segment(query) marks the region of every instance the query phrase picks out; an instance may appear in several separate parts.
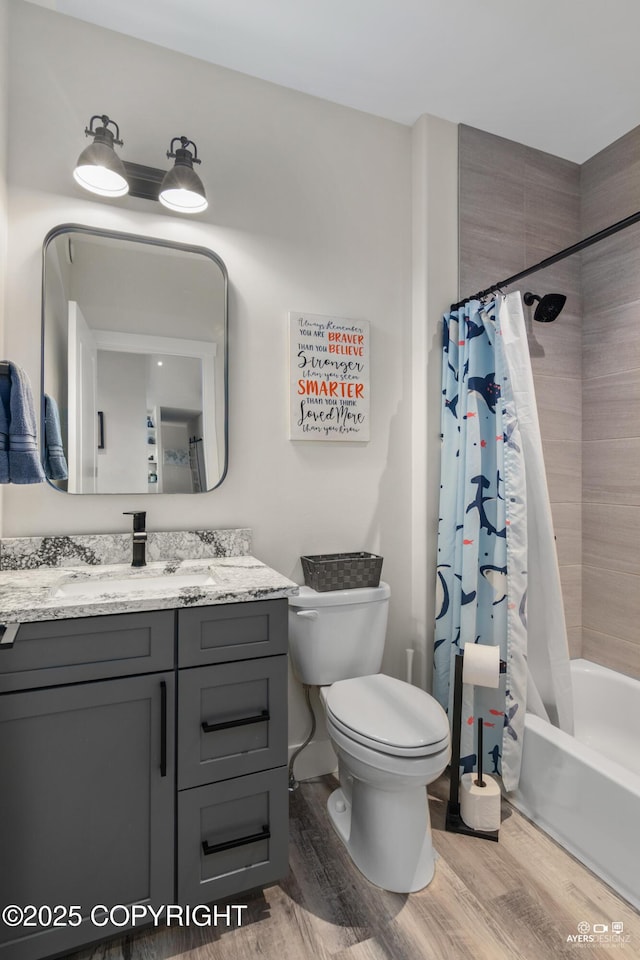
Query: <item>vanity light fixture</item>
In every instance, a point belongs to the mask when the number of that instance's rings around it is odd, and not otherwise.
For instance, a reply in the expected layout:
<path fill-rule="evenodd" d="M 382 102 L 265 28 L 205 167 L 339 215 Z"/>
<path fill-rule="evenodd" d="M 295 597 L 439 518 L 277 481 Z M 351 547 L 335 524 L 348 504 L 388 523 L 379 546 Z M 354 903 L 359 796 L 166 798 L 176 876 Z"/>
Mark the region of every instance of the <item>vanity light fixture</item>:
<path fill-rule="evenodd" d="M 113 149 L 115 145 L 122 146 L 118 124 L 106 115 L 94 115 L 85 131 L 85 135 L 94 137 L 93 143 L 80 153 L 74 172 L 74 178 L 79 185 L 97 195 L 110 198 L 117 198 L 125 195 L 160 202 L 169 209 L 179 213 L 191 214 L 203 212 L 208 206 L 205 190 L 200 178 L 193 169 L 193 164 L 201 162 L 197 155 L 197 145 L 186 137 L 175 137 L 171 141 L 167 157 L 175 159 L 175 166 L 168 171 L 120 159 Z M 173 148 L 176 143 L 180 144 L 174 152 Z"/>
<path fill-rule="evenodd" d="M 84 149 L 79 156 L 73 174 L 76 181 L 84 188 L 101 196 L 118 197 L 128 194 L 129 186 L 123 161 L 115 154 L 114 145 L 122 146 L 118 125 L 106 115 L 93 115 L 90 121 L 89 127 L 85 128 L 85 135 L 94 137 L 93 143 Z M 101 125 L 94 127 L 95 121 L 99 121 Z M 108 127 L 115 127 L 115 135 Z"/>
<path fill-rule="evenodd" d="M 194 163 L 200 164 L 200 160 L 197 156 L 197 148 L 194 142 L 182 136 L 172 138 L 167 154 L 167 158 L 175 158 L 175 166 L 165 175 L 160 189 L 159 198 L 160 202 L 169 209 L 180 212 L 196 213 L 204 211 L 208 205 L 204 188 L 201 180 L 192 168 Z M 182 144 L 174 152 L 173 147 L 176 142 Z M 189 146 L 193 147 L 193 154 L 188 150 Z"/>

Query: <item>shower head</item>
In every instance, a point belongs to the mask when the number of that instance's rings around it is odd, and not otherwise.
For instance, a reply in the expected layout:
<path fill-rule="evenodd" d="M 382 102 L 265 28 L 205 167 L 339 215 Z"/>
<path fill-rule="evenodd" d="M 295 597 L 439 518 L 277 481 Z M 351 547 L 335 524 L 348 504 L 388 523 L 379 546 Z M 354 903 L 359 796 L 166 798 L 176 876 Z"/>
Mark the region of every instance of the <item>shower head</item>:
<path fill-rule="evenodd" d="M 535 301 L 539 301 L 534 314 L 534 320 L 541 322 L 551 322 L 555 320 L 563 308 L 566 301 L 566 296 L 562 294 L 552 293 L 544 295 L 541 297 L 530 292 L 524 294 L 524 302 L 527 306 L 531 306 Z"/>

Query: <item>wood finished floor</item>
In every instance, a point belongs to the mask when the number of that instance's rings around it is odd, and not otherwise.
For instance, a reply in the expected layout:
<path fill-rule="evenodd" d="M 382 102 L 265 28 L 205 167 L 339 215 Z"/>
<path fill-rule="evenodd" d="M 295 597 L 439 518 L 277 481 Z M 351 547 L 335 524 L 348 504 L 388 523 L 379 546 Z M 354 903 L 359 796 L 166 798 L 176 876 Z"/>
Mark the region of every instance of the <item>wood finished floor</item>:
<path fill-rule="evenodd" d="M 640 914 L 505 801 L 499 844 L 444 832 L 444 816 L 449 781 L 444 776 L 429 788 L 434 844 L 440 856 L 433 881 L 425 890 L 409 896 L 387 893 L 369 884 L 355 868 L 326 820 L 325 801 L 336 784 L 331 776 L 304 783 L 291 798 L 290 872 L 280 884 L 229 901 L 248 904 L 241 927 L 203 930 L 194 927 L 144 931 L 73 954 L 73 960 L 251 960 L 403 960 L 588 960 L 593 958 L 631 960 L 640 957 Z M 592 924 L 622 921 L 630 943 L 602 945 L 566 943 L 582 920 Z"/>

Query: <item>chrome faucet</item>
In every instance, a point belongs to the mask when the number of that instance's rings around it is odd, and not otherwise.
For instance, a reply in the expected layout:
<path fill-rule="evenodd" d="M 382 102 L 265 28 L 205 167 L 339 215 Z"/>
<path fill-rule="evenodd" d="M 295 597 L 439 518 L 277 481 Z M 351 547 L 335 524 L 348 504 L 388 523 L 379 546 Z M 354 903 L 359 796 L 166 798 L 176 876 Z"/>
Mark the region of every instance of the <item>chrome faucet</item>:
<path fill-rule="evenodd" d="M 146 511 L 125 511 L 122 515 L 131 515 L 133 518 L 133 546 L 132 567 L 140 567 L 146 565 L 146 549 L 147 535 L 145 527 Z"/>

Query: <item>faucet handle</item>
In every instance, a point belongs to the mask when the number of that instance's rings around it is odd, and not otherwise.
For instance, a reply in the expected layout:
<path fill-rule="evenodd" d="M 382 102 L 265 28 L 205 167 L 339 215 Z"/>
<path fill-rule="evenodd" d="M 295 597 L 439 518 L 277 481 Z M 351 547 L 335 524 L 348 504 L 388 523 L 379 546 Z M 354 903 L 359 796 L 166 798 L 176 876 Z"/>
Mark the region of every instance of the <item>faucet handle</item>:
<path fill-rule="evenodd" d="M 136 533 L 145 531 L 146 515 L 146 511 L 124 511 L 122 515 L 131 515 L 133 518 L 133 532 Z"/>

